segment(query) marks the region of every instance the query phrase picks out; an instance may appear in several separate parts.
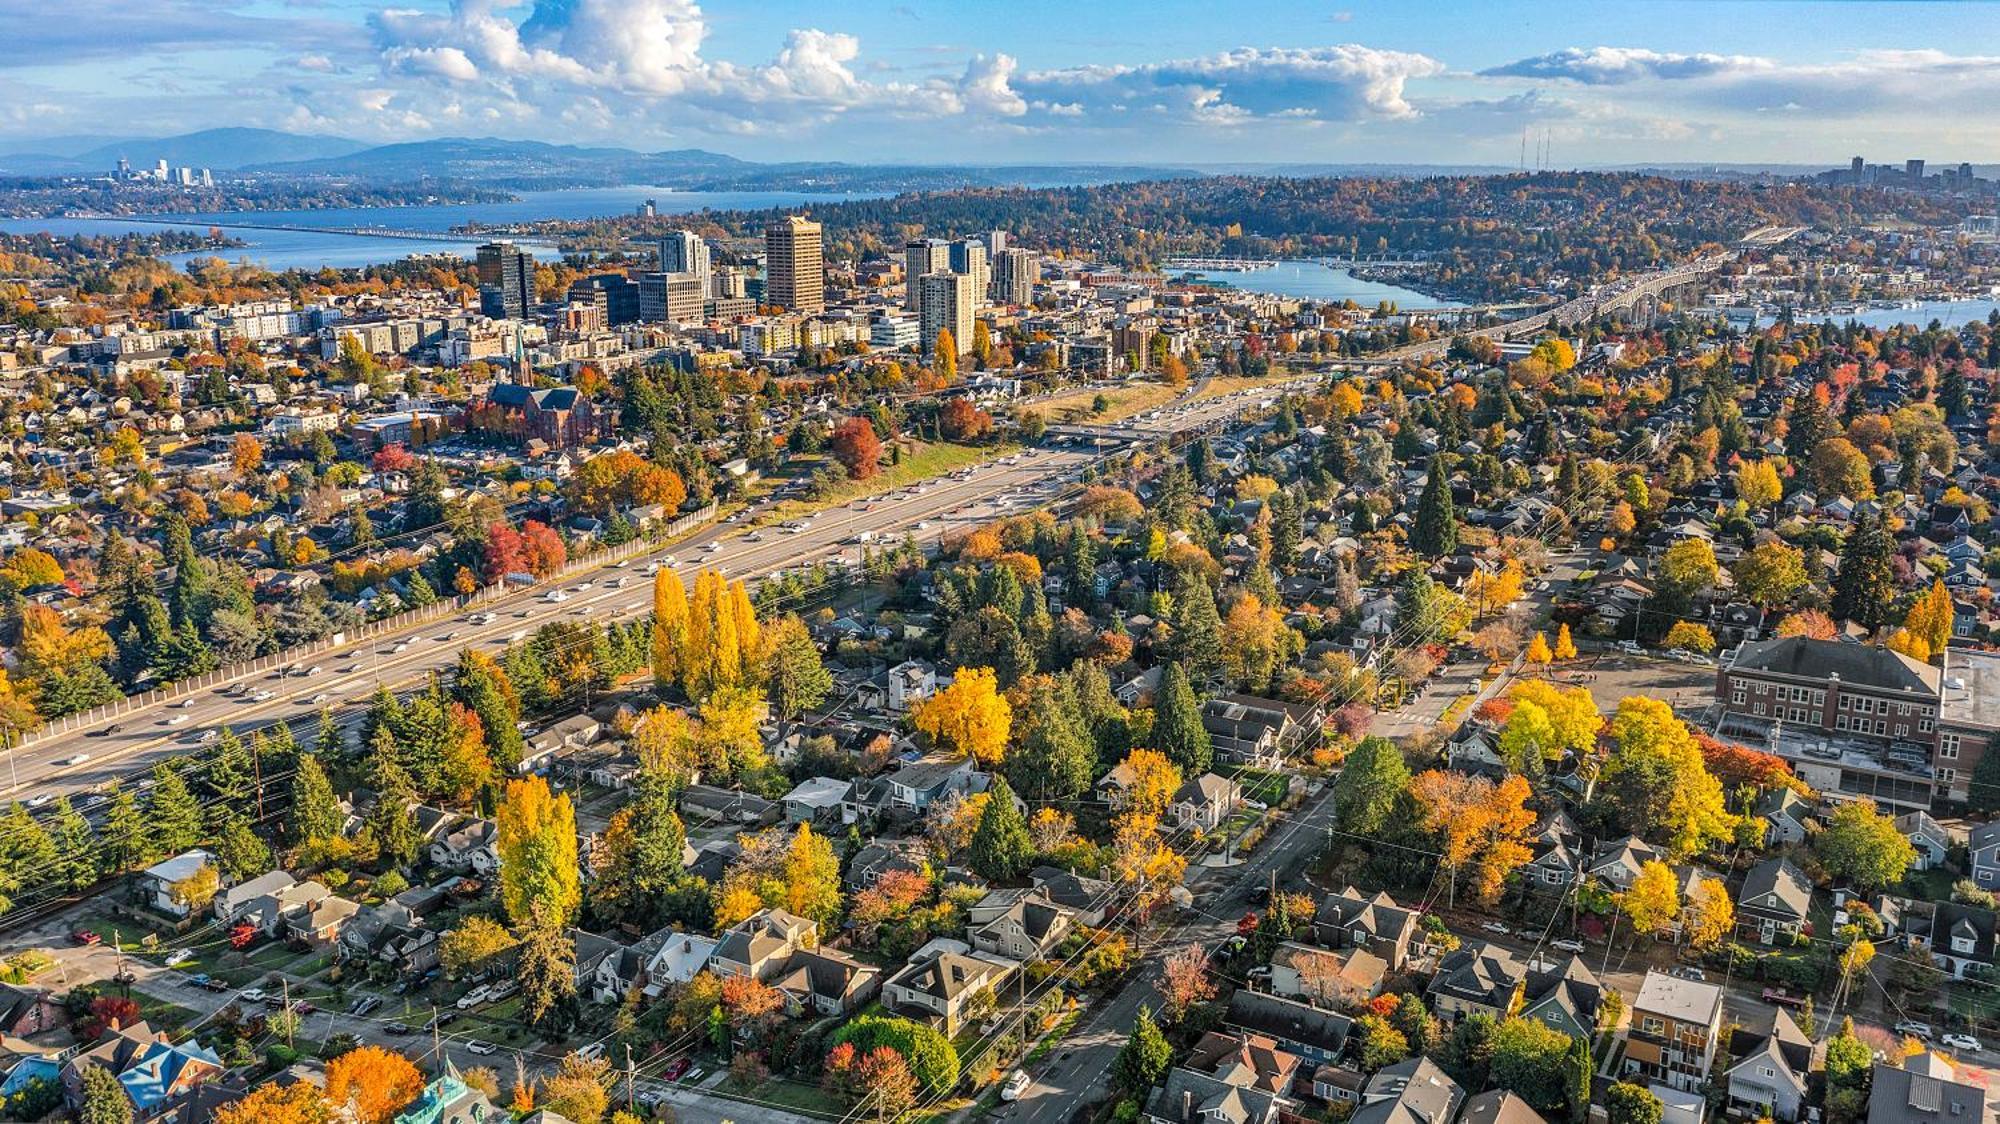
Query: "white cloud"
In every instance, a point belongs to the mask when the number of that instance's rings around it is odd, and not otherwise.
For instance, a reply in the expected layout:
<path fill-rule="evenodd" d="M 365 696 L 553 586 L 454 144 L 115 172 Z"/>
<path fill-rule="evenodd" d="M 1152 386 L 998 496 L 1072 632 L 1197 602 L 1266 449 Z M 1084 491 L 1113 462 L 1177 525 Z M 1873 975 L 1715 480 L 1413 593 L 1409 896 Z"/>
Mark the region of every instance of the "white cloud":
<path fill-rule="evenodd" d="M 1663 53 L 1645 49 L 1603 46 L 1588 48 L 1568 48 L 1481 71 L 1488 76 L 1534 78 L 1571 81 L 1589 85 L 1618 85 L 1648 79 L 1690 79 L 1768 70 L 1776 65 L 1769 60 L 1750 56 Z"/>
<path fill-rule="evenodd" d="M 1406 82 L 1443 74 L 1445 65 L 1425 55 L 1349 44 L 1317 48 L 1244 48 L 1199 58 L 1133 66 L 1094 66 L 1026 73 L 1014 85 L 1039 102 L 1109 108 L 1124 105 L 1141 105 L 1162 114 L 1210 122 L 1239 122 L 1255 118 L 1312 116 L 1345 121 L 1412 118 L 1419 114 L 1406 96 Z"/>

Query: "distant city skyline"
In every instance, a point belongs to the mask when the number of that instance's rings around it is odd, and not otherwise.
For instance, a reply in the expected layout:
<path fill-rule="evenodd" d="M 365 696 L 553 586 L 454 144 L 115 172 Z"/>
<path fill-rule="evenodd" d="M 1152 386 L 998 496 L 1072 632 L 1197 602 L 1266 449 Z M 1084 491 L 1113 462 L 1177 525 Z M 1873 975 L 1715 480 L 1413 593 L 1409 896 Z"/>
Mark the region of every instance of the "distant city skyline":
<path fill-rule="evenodd" d="M 1512 0 L 1491 3 L 1101 2 L 862 3 L 840 0 L 694 4 L 691 0 L 323 0 L 309 5 L 270 0 L 80 0 L 57 8 L 0 0 L 12 44 L 0 73 L 0 140 L 17 149 L 37 137 L 167 135 L 233 124 L 336 135 L 374 143 L 482 135 L 639 148 L 708 147 L 750 159 L 927 162 L 1428 163 L 1569 166 L 1656 162 L 1844 164 L 1853 153 L 1894 165 L 1914 156 L 1938 165 L 1999 161 L 2000 9 L 1989 4 L 1672 2 L 1610 4 Z"/>

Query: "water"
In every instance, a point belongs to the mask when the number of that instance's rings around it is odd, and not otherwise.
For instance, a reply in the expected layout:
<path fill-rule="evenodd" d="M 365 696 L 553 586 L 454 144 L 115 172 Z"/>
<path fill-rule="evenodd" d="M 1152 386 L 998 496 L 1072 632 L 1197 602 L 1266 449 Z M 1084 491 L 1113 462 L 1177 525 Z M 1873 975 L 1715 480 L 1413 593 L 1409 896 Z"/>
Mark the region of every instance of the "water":
<path fill-rule="evenodd" d="M 230 261 L 249 260 L 274 270 L 360 267 L 393 261 L 415 254 L 451 252 L 470 259 L 482 238 L 437 241 L 256 229 L 231 224 L 298 224 L 326 227 L 382 227 L 402 230 L 443 232 L 468 223 L 501 226 L 547 219 L 582 219 L 631 214 L 644 199 L 653 199 L 660 214 L 681 214 L 695 211 L 800 206 L 872 196 L 774 191 L 680 192 L 660 187 L 632 186 L 523 192 L 514 200 L 494 203 L 428 204 L 395 207 L 205 213 L 171 217 L 173 226 L 204 234 L 215 226 L 247 246 L 170 255 L 168 260 L 183 266 L 190 258 L 220 256 Z M 39 218 L 0 221 L 0 232 L 105 235 L 158 232 L 167 228 L 160 223 L 110 219 Z M 523 245 L 545 259 L 557 256 L 553 246 Z"/>
<path fill-rule="evenodd" d="M 2000 305 L 2000 301 L 1992 298 L 1967 298 L 1969 299 L 1920 301 L 1913 308 L 1881 309 L 1865 308 L 1853 313 L 1844 315 L 1801 311 L 1794 315 L 1795 322 L 1816 324 L 1829 320 L 1839 326 L 1851 320 L 1871 328 L 1886 329 L 1906 324 L 1925 329 L 1934 319 L 1947 329 L 1955 329 L 1975 320 L 1983 321 Z M 1758 326 L 1767 326 L 1775 321 L 1776 316 L 1762 316 L 1758 318 Z"/>
<path fill-rule="evenodd" d="M 1404 308 L 1454 308 L 1462 304 L 1395 285 L 1356 277 L 1347 270 L 1329 267 L 1317 261 L 1290 260 L 1280 262 L 1272 268 L 1242 272 L 1210 272 L 1193 274 L 1197 279 L 1226 285 L 1251 292 L 1297 297 L 1324 303 L 1336 303 L 1350 299 L 1365 308 L 1372 308 L 1385 300 Z"/>

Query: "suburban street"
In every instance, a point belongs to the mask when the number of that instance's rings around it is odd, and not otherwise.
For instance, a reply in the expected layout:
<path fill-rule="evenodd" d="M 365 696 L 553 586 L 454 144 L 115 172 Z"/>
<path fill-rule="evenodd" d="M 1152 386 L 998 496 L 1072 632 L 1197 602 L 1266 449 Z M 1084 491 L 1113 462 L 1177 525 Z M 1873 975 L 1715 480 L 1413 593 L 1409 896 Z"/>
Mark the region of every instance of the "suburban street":
<path fill-rule="evenodd" d="M 343 720 L 360 711 L 380 685 L 396 687 L 452 667 L 461 649 L 470 646 L 497 652 L 543 625 L 563 620 L 603 621 L 651 612 L 650 563 L 670 564 L 688 579 L 705 566 L 747 580 L 839 557 L 858 558 L 863 536 L 893 544 L 907 534 L 929 544 L 951 529 L 1049 505 L 1071 478 L 1100 455 L 1086 448 L 1033 448 L 969 469 L 962 479 L 946 477 L 821 511 L 799 533 L 721 523 L 624 562 L 482 603 L 475 610 L 310 657 L 314 664 L 288 677 L 276 671 L 242 678 L 171 702 L 164 701 L 12 750 L 0 777 L 0 797 L 55 796 L 92 790 L 148 769 L 156 761 L 197 752 L 205 732 L 225 724 L 245 730 L 283 720 L 301 724 L 307 733 L 324 707 Z M 1148 439 L 1227 420 L 1269 389 L 1184 401 L 1184 413 L 1107 424 L 1133 439 Z M 474 612 L 494 615 L 488 624 L 471 623 Z M 548 600 L 552 588 L 566 591 L 560 603 Z"/>

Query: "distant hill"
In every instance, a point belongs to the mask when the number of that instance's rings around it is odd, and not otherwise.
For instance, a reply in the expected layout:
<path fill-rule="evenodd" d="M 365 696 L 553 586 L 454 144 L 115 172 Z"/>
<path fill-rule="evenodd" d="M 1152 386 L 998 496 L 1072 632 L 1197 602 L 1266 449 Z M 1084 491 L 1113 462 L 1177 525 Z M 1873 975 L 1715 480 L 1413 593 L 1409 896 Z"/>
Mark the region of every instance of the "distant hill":
<path fill-rule="evenodd" d="M 169 137 L 115 141 L 72 154 L 69 160 L 87 170 L 111 169 L 122 156 L 136 168 L 147 168 L 163 158 L 172 166 L 206 167 L 218 170 L 234 170 L 275 161 L 338 157 L 367 147 L 359 142 L 337 137 L 295 134 L 257 128 L 218 128 Z"/>
<path fill-rule="evenodd" d="M 387 145 L 310 159 L 259 162 L 255 170 L 279 174 L 325 174 L 403 181 L 430 178 L 484 181 L 529 182 L 541 179 L 617 183 L 653 182 L 648 176 L 684 177 L 690 173 L 713 174 L 745 169 L 752 166 L 733 157 L 694 148 L 648 153 L 613 147 L 585 147 L 506 139 L 453 137 Z"/>

